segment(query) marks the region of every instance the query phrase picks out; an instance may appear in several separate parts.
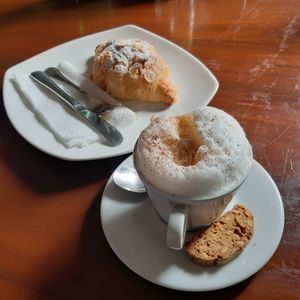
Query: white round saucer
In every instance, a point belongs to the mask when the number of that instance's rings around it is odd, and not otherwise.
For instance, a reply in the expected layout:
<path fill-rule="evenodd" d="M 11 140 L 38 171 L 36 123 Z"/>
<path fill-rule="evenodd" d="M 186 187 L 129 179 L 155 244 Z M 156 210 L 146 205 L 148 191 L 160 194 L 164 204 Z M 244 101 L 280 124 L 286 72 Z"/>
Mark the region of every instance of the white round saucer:
<path fill-rule="evenodd" d="M 151 203 L 146 194 L 136 194 L 124 191 L 117 187 L 110 177 L 103 194 L 101 208 L 101 221 L 106 238 L 113 251 L 126 266 L 137 274 L 153 283 L 172 289 L 188 291 L 206 291 L 224 288 L 243 281 L 255 273 L 267 263 L 277 248 L 282 236 L 284 225 L 284 211 L 281 197 L 273 180 L 260 164 L 255 161 L 247 179 L 227 208 L 231 209 L 234 204 L 239 203 L 244 205 L 254 214 L 255 229 L 254 234 L 249 244 L 240 255 L 230 262 L 223 266 L 213 267 L 204 267 L 194 264 L 183 251 L 170 250 L 166 245 L 166 225 L 154 210 Z M 132 155 L 120 165 L 132 165 Z"/>

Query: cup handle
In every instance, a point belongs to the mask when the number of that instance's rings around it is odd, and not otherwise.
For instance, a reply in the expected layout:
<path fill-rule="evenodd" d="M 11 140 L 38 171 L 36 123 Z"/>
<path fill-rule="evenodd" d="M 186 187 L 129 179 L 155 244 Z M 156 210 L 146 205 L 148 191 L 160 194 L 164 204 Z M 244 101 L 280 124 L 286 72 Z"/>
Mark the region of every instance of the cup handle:
<path fill-rule="evenodd" d="M 183 205 L 179 205 L 171 204 L 171 208 L 169 217 L 168 221 L 167 234 L 167 246 L 172 249 L 179 250 L 183 248 L 186 232 L 188 213 L 187 215 L 188 209 L 188 207 Z"/>

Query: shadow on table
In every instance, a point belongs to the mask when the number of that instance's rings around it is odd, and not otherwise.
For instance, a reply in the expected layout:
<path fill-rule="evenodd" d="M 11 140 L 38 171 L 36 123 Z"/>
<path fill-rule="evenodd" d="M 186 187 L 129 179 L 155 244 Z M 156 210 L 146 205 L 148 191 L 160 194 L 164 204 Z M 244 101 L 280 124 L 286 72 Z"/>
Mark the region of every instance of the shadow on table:
<path fill-rule="evenodd" d="M 102 179 L 106 180 L 107 178 L 126 156 L 122 156 L 114 158 L 90 161 L 80 161 L 74 162 L 61 160 L 48 155 L 36 149 L 23 139 L 15 130 L 11 124 L 5 112 L 2 100 L 0 106 L 0 153 L 3 163 L 7 169 L 23 182 L 31 187 L 35 191 L 39 193 L 48 193 L 55 192 L 81 186 L 98 181 Z"/>
<path fill-rule="evenodd" d="M 113 252 L 107 242 L 101 227 L 99 215 L 102 191 L 101 190 L 94 200 L 87 213 L 82 229 L 79 251 L 71 266 L 60 273 L 52 274 L 48 281 L 41 288 L 41 299 L 49 300 L 52 299 L 114 299 L 168 299 L 172 297 L 172 299 L 234 299 L 246 289 L 252 278 L 250 278 L 234 286 L 217 291 L 196 293 L 194 292 L 185 292 L 168 289 L 151 283 L 138 276 L 126 267 L 117 257 Z"/>

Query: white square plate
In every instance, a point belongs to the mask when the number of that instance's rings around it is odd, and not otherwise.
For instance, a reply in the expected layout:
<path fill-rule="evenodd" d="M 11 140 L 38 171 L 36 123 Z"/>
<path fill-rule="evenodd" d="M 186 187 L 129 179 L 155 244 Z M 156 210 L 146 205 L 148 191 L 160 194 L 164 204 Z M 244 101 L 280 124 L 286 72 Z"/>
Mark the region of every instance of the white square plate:
<path fill-rule="evenodd" d="M 21 136 L 31 144 L 42 151 L 58 158 L 69 160 L 87 160 L 107 158 L 132 152 L 135 142 L 141 131 L 147 126 L 152 115 L 171 114 L 182 114 L 193 110 L 197 107 L 207 105 L 216 93 L 219 85 L 217 80 L 207 67 L 202 64 L 199 60 L 183 49 L 171 42 L 153 33 L 133 25 L 128 25 L 86 36 L 66 43 L 48 50 L 10 68 L 5 74 L 3 91 L 4 105 L 10 121 Z M 95 143 L 83 148 L 75 148 L 67 149 L 55 139 L 51 132 L 38 121 L 33 113 L 27 108 L 12 84 L 11 79 L 15 73 L 20 72 L 29 74 L 33 71 L 44 69 L 51 66 L 56 66 L 63 60 L 68 60 L 84 74 L 88 75 L 95 48 L 98 44 L 114 38 L 119 39 L 140 38 L 152 44 L 167 63 L 170 69 L 171 79 L 177 87 L 178 95 L 178 102 L 164 109 L 160 106 L 134 102 L 127 102 L 123 103 L 137 113 L 137 120 L 132 125 L 121 129 L 124 139 L 123 143 L 115 148 L 99 143 Z"/>

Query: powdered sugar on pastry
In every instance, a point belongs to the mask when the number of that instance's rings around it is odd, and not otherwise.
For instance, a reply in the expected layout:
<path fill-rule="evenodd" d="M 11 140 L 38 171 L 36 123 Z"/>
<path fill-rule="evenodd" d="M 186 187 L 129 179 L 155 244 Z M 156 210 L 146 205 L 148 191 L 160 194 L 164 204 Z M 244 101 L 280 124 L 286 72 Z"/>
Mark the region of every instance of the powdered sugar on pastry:
<path fill-rule="evenodd" d="M 114 71 L 118 73 L 125 73 L 134 68 L 138 67 L 148 60 L 151 54 L 151 50 L 153 47 L 145 41 L 130 39 L 132 40 L 125 40 L 121 41 L 117 40 L 110 40 L 105 44 L 101 44 L 97 50 L 99 54 L 99 57 L 103 59 L 103 62 L 106 68 Z M 135 58 L 134 63 L 131 59 Z"/>
<path fill-rule="evenodd" d="M 182 196 L 189 196 L 196 195 L 206 197 L 211 197 L 217 194 L 224 193 L 236 186 L 248 171 L 252 160 L 252 150 L 243 130 L 235 119 L 223 111 L 212 107 L 201 107 L 189 114 L 175 117 L 156 117 L 151 120 L 151 124 L 142 132 L 137 143 L 135 153 L 135 165 L 140 173 L 147 181 L 166 193 Z"/>
<path fill-rule="evenodd" d="M 155 48 L 147 42 L 137 39 L 129 39 L 125 40 L 110 40 L 97 46 L 95 52 L 92 77 L 95 83 L 114 97 L 123 100 L 139 100 L 153 102 L 163 102 L 167 104 L 171 104 L 176 101 L 176 90 L 174 86 L 168 78 L 169 74 L 169 70 L 165 62 L 156 52 Z"/>

